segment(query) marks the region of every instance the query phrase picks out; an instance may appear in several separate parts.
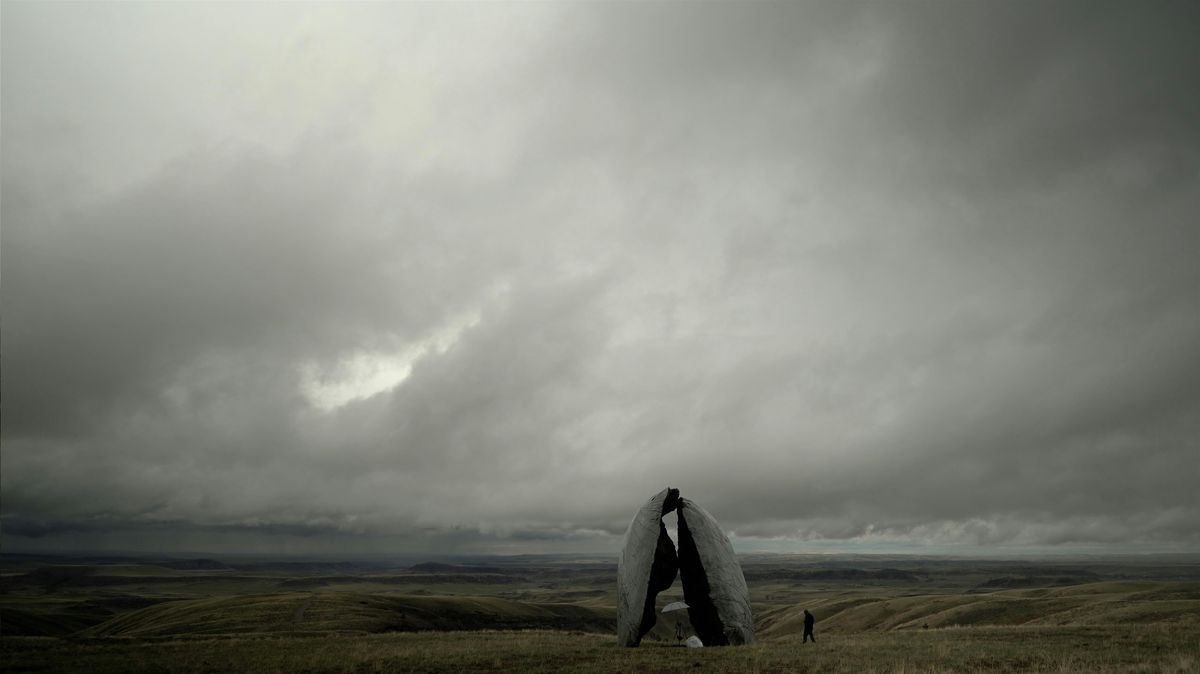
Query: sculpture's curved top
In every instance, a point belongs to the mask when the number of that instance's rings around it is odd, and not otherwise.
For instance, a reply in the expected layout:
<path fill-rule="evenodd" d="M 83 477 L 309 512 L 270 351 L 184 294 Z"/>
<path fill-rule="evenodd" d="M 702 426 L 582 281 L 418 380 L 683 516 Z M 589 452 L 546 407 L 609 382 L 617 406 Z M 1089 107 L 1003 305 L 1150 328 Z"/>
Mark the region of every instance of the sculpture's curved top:
<path fill-rule="evenodd" d="M 678 490 L 668 488 L 652 497 L 637 511 L 626 533 L 618 566 L 618 642 L 626 646 L 636 646 L 656 622 L 655 597 L 673 583 L 677 571 L 680 575 L 691 622 L 701 640 L 708 646 L 753 643 L 753 622 L 746 582 L 730 542 L 711 515 L 691 500 L 680 498 Z M 662 521 L 664 514 L 677 509 L 679 513 L 679 549 L 677 553 Z"/>

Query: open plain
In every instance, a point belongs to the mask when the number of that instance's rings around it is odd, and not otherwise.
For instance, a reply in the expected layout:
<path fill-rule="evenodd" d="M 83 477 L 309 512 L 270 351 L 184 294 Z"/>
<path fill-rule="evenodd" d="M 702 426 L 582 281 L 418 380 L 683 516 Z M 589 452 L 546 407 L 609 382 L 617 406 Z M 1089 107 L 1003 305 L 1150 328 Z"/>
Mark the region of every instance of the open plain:
<path fill-rule="evenodd" d="M 510 671 L 967 672 L 1200 672 L 1200 565 L 1188 558 L 1010 561 L 900 557 L 748 556 L 741 560 L 752 596 L 758 642 L 741 648 L 684 649 L 673 646 L 676 614 L 661 620 L 640 649 L 619 648 L 615 641 L 614 561 L 601 557 L 491 557 L 399 565 L 379 562 L 53 557 L 5 555 L 0 585 L 0 667 L 7 672 L 243 671 L 260 672 Z M 801 612 L 807 608 L 817 616 L 817 644 L 801 644 Z M 681 597 L 678 583 L 657 598 L 660 607 Z"/>

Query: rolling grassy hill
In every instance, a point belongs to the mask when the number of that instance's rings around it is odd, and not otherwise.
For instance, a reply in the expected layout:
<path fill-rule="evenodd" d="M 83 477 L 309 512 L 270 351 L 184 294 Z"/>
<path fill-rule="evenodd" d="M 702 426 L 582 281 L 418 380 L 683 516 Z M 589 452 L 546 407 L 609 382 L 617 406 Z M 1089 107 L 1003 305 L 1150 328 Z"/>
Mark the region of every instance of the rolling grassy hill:
<path fill-rule="evenodd" d="M 666 671 L 957 672 L 1200 672 L 1200 565 L 1075 566 L 890 559 L 818 564 L 821 560 L 770 557 L 747 566 L 759 643 L 742 649 L 673 649 L 676 613 L 662 617 L 639 650 L 616 647 L 612 564 L 544 560 L 459 565 L 438 563 L 396 568 L 377 564 L 122 560 L 69 563 L 60 560 L 24 559 L 0 572 L 0 671 L 111 671 L 580 671 L 585 672 Z M 819 646 L 799 644 L 805 607 L 816 615 Z M 678 584 L 659 596 L 659 606 L 683 598 Z"/>
<path fill-rule="evenodd" d="M 294 592 L 166 601 L 125 613 L 77 632 L 84 637 L 150 637 L 202 635 L 365 633 L 497 629 L 556 629 L 609 632 L 616 622 L 613 608 L 563 603 L 528 603 L 493 597 L 387 595 L 346 592 Z M 1192 624 L 1200 630 L 1200 583 L 1104 582 L 1071 587 L 947 595 L 863 596 L 853 591 L 792 605 L 757 610 L 757 634 L 763 640 L 786 638 L 801 633 L 804 607 L 818 615 L 818 633 L 840 634 L 933 628 L 995 626 L 1070 626 L 1151 623 Z M 647 638 L 671 642 L 676 615 L 663 618 Z"/>
<path fill-rule="evenodd" d="M 375 633 L 394 631 L 453 631 L 487 629 L 555 629 L 593 631 L 608 631 L 615 628 L 615 611 L 568 604 L 531 604 L 490 597 L 386 596 L 338 592 L 334 593 L 296 593 L 208 598 L 167 602 L 124 614 L 80 632 L 83 637 L 149 637 L 201 635 Z"/>
<path fill-rule="evenodd" d="M 1200 583 L 1126 582 L 1091 583 L 1077 586 L 944 595 L 872 596 L 853 591 L 813 599 L 800 605 L 766 608 L 757 612 L 758 634 L 764 639 L 802 633 L 802 611 L 806 608 L 817 615 L 819 632 L 843 633 L 971 626 L 1059 625 L 1068 626 L 1167 622 L 1193 624 L 1200 630 Z"/>

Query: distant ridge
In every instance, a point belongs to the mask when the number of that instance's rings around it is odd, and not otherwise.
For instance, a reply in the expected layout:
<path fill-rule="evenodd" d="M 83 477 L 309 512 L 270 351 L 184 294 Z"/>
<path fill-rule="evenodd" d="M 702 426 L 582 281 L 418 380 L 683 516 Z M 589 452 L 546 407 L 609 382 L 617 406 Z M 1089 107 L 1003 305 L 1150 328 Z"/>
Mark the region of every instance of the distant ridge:
<path fill-rule="evenodd" d="M 442 574 L 494 574 L 513 573 L 513 568 L 507 569 L 495 566 L 463 565 L 435 562 L 425 562 L 412 565 L 409 569 L 413 572 L 419 573 Z"/>
<path fill-rule="evenodd" d="M 160 562 L 156 565 L 167 568 L 179 570 L 230 570 L 235 567 L 213 559 L 192 559 L 190 560 L 172 561 Z"/>

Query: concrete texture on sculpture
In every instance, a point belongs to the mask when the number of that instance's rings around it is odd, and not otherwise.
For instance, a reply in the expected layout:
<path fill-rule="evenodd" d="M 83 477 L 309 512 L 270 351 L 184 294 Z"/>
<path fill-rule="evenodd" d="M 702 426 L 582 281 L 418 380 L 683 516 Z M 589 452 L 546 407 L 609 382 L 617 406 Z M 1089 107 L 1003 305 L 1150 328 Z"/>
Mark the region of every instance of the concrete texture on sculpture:
<path fill-rule="evenodd" d="M 729 541 L 713 517 L 691 500 L 680 498 L 679 491 L 668 487 L 652 497 L 637 511 L 626 532 L 618 565 L 618 642 L 625 646 L 637 646 L 656 622 L 655 601 L 657 595 L 672 584 L 677 572 L 680 576 L 691 622 L 705 646 L 749 644 L 753 642 L 753 623 L 748 591 L 742 571 Z M 678 511 L 679 533 L 679 553 L 668 536 L 662 518 L 673 509 Z"/>
<path fill-rule="evenodd" d="M 684 497 L 678 506 L 680 575 L 685 599 L 689 606 L 689 616 L 697 635 L 706 646 L 748 644 L 753 642 L 753 621 L 747 584 L 730 542 L 716 521 L 707 511 Z"/>
<path fill-rule="evenodd" d="M 623 645 L 636 646 L 655 623 L 655 599 L 658 593 L 670 587 L 676 576 L 678 565 L 675 549 L 662 522 L 663 515 L 676 508 L 678 501 L 678 490 L 667 488 L 649 499 L 636 513 L 626 532 L 618 565 L 618 640 Z"/>

